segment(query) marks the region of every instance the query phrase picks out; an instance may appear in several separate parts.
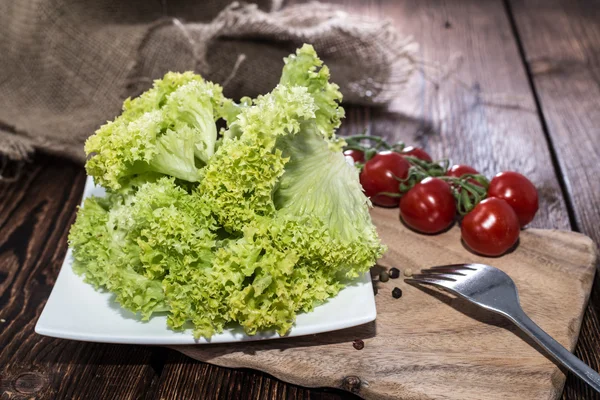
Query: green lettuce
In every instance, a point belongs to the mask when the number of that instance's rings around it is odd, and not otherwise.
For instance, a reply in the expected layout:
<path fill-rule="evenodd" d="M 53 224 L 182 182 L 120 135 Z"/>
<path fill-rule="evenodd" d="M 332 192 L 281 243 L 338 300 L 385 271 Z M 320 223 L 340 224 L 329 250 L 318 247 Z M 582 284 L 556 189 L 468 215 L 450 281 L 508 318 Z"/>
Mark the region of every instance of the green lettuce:
<path fill-rule="evenodd" d="M 93 176 L 96 182 L 112 190 L 118 190 L 125 186 L 131 178 L 149 172 L 167 175 L 195 183 L 201 179 L 201 166 L 206 164 L 213 153 L 217 139 L 216 120 L 221 118 L 232 119 L 238 111 L 231 101 L 224 97 L 220 86 L 206 81 L 190 72 L 182 74 L 169 73 L 161 80 L 155 81 L 154 87 L 138 98 L 125 100 L 122 115 L 102 126 L 86 141 L 85 148 L 86 154 L 93 156 L 85 163 L 88 175 Z"/>
<path fill-rule="evenodd" d="M 343 141 L 336 140 L 334 132 L 340 125 L 345 113 L 343 108 L 338 106 L 342 99 L 342 95 L 337 84 L 329 82 L 330 74 L 328 67 L 319 59 L 313 47 L 309 45 L 305 45 L 295 53 L 284 59 L 285 64 L 280 81 L 280 85 L 306 87 L 313 98 L 316 106 L 315 117 L 317 128 L 322 135 L 333 142 L 338 144 L 337 149 L 341 149 L 344 145 Z"/>
<path fill-rule="evenodd" d="M 104 288 L 116 294 L 116 300 L 124 307 L 148 319 L 153 312 L 169 310 L 163 286 L 163 279 L 174 266 L 187 265 L 197 268 L 210 266 L 216 244 L 216 226 L 209 210 L 198 196 L 175 184 L 175 178 L 163 177 L 154 182 L 142 184 L 136 194 L 125 196 L 114 194 L 106 198 L 91 197 L 86 199 L 69 234 L 69 243 L 73 249 L 74 271 L 85 276 L 85 281 L 99 288 Z"/>
<path fill-rule="evenodd" d="M 328 84 L 328 71 L 316 70 L 321 64 L 312 49 L 305 46 L 296 58 L 287 60 L 288 72 L 294 65 L 302 71 L 294 74 L 302 86 L 278 85 L 271 93 L 257 98 L 251 106 L 241 111 L 234 126 L 242 132 L 241 136 L 223 142 L 207 167 L 199 188 L 220 224 L 232 234 L 244 233 L 242 238 L 219 250 L 215 267 L 220 268 L 219 275 L 233 276 L 228 282 L 230 286 L 214 287 L 215 297 L 223 297 L 222 310 L 229 310 L 230 317 L 251 333 L 272 327 L 283 334 L 290 328 L 298 311 L 308 311 L 338 292 L 344 279 L 356 277 L 370 268 L 383 251 L 369 214 L 369 203 L 360 186 L 357 170 L 346 162 L 334 133 L 343 112 L 337 102 L 337 87 Z"/>
<path fill-rule="evenodd" d="M 191 73 L 169 74 L 137 99 L 125 101 L 123 114 L 99 129 L 85 146 L 91 157 L 85 167 L 98 183 L 108 189 L 108 198 L 87 198 L 68 237 L 73 250 L 75 272 L 82 273 L 89 284 L 114 292 L 120 305 L 149 319 L 153 312 L 166 311 L 171 329 L 183 329 L 191 323 L 196 337 L 210 337 L 237 323 L 249 334 L 272 329 L 283 335 L 293 326 L 298 312 L 308 312 L 336 294 L 353 278 L 367 271 L 384 251 L 369 215 L 370 204 L 361 189 L 357 169 L 347 163 L 340 149 L 344 142 L 334 134 L 344 114 L 338 86 L 329 82 L 329 72 L 310 45 L 306 45 L 286 59 L 280 82 L 270 93 L 236 103 L 224 97 L 220 88 Z M 228 125 L 218 135 L 215 120 L 223 118 Z"/>

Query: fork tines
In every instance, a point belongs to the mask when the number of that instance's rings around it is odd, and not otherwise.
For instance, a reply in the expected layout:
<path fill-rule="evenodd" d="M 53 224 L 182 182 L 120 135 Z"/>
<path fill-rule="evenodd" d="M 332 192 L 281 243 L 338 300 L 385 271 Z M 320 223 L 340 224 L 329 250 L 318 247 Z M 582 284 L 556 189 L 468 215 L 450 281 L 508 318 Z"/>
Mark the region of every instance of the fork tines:
<path fill-rule="evenodd" d="M 455 282 L 462 277 L 466 276 L 471 271 L 476 271 L 477 269 L 472 267 L 472 264 L 468 265 L 464 264 L 453 264 L 449 265 L 437 266 L 421 270 L 421 274 L 415 274 L 409 279 L 405 279 L 406 282 L 410 282 L 430 284 L 436 285 L 448 288 L 450 282 Z"/>

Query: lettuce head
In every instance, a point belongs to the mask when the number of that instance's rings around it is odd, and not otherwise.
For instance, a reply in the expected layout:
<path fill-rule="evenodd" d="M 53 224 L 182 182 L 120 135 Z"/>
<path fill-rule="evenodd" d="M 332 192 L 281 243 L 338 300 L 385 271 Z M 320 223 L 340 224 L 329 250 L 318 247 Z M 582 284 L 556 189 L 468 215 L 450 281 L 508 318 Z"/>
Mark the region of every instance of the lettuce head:
<path fill-rule="evenodd" d="M 177 329 L 193 326 L 195 336 L 209 338 L 232 324 L 240 324 L 249 335 L 262 330 L 275 330 L 283 335 L 293 326 L 297 313 L 307 312 L 338 293 L 349 281 L 368 270 L 384 252 L 369 214 L 370 202 L 363 193 L 356 168 L 346 162 L 341 149 L 345 142 L 334 134 L 344 115 L 338 86 L 329 81 L 329 72 L 309 44 L 285 59 L 280 83 L 269 93 L 237 104 L 223 96 L 221 88 L 190 73 L 167 75 L 139 98 L 126 101 L 121 115 L 98 130 L 86 143 L 86 151 L 92 155 L 85 168 L 109 192 L 108 198 L 87 198 L 69 235 L 77 270 L 92 285 L 114 292 L 121 305 L 148 318 L 156 311 L 167 312 L 169 327 Z M 228 123 L 219 136 L 215 121 L 222 118 Z"/>

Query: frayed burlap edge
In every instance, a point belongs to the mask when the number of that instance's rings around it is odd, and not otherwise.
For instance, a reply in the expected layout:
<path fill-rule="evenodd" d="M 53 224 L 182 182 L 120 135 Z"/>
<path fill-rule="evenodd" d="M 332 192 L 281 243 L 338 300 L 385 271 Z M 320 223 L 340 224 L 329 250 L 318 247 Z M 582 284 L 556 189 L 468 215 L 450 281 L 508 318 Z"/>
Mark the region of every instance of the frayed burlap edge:
<path fill-rule="evenodd" d="M 353 102 L 360 104 L 378 105 L 385 104 L 401 93 L 406 83 L 418 66 L 417 56 L 418 46 L 411 37 L 399 38 L 398 33 L 390 22 L 380 22 L 368 21 L 327 4 L 313 3 L 291 6 L 279 11 L 280 2 L 275 1 L 272 11 L 285 19 L 299 11 L 301 6 L 306 12 L 317 14 L 322 13 L 331 13 L 331 18 L 326 24 L 333 26 L 334 30 L 357 41 L 367 41 L 378 48 L 381 55 L 375 63 L 391 69 L 392 73 L 382 80 L 378 80 L 376 76 L 365 77 L 365 79 L 348 82 L 346 87 L 355 93 Z M 191 54 L 190 69 L 194 69 L 201 74 L 206 74 L 211 68 L 206 61 L 208 45 L 212 39 L 221 35 L 235 37 L 235 30 L 243 25 L 246 18 L 256 18 L 256 6 L 236 2 L 227 7 L 209 24 L 194 24 L 195 34 L 202 33 L 202 47 L 188 31 L 188 27 L 176 18 L 163 18 L 149 25 L 140 34 L 134 47 L 139 54 L 125 68 L 127 78 L 121 86 L 123 99 L 138 94 L 150 86 L 152 80 L 140 71 L 141 60 L 139 53 L 148 39 L 155 30 L 167 25 L 174 25 L 188 41 Z M 41 137 L 32 137 L 11 127 L 5 128 L 0 123 L 0 153 L 5 164 L 12 161 L 30 160 L 36 150 L 58 155 L 80 163 L 86 160 L 82 151 L 74 151 L 74 141 L 55 139 L 50 142 Z M 236 74 L 239 65 L 244 61 L 242 57 L 233 68 L 229 80 Z M 267 13 L 260 12 L 260 18 L 266 18 L 273 24 L 273 18 Z M 377 40 L 368 36 L 365 32 L 376 32 Z M 302 39 L 303 34 L 296 37 Z M 368 88 L 376 88 L 372 92 Z"/>

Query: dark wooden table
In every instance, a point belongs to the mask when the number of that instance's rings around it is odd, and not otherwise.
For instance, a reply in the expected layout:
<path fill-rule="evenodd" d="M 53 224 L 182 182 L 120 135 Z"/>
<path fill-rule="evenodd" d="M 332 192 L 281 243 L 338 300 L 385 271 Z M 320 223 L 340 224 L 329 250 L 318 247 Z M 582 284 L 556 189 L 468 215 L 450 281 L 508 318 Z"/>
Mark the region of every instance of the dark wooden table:
<path fill-rule="evenodd" d="M 541 209 L 532 226 L 582 231 L 600 243 L 600 2 L 588 1 L 554 0 L 466 1 L 381 1 L 338 0 L 352 11 L 392 20 L 403 34 L 412 34 L 420 44 L 420 56 L 435 68 L 426 67 L 426 74 L 417 74 L 389 110 L 350 107 L 341 132 L 348 135 L 368 128 L 370 133 L 422 145 L 432 154 L 469 164 L 488 175 L 507 169 L 520 171 L 532 179 L 541 193 Z M 42 154 L 25 167 L 15 182 L 0 181 L 0 399 L 237 399 L 338 399 L 355 397 L 335 389 L 309 389 L 290 385 L 256 371 L 226 369 L 191 360 L 175 351 L 162 348 L 86 343 L 41 337 L 34 333 L 34 326 L 49 295 L 66 252 L 66 240 L 85 181 L 83 167 Z M 598 371 L 600 367 L 600 284 L 597 276 L 575 354 Z M 591 399 L 600 397 L 569 374 L 563 399 Z"/>

